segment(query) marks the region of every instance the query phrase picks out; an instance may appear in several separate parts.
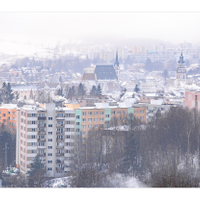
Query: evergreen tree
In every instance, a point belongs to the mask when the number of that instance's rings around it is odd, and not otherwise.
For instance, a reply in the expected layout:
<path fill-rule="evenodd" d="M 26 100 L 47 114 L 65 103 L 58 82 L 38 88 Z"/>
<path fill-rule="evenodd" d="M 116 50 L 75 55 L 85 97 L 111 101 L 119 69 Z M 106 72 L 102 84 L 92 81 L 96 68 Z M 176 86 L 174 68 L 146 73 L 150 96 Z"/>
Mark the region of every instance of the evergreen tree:
<path fill-rule="evenodd" d="M 40 160 L 38 155 L 37 155 L 34 160 L 35 161 L 31 163 L 31 165 L 30 169 L 27 173 L 27 174 L 29 177 L 29 186 L 33 186 L 34 184 L 35 181 L 38 185 L 39 186 L 41 186 L 41 182 L 43 177 L 44 177 L 46 171 L 44 166 L 41 162 L 41 160 Z"/>
<path fill-rule="evenodd" d="M 81 82 L 78 87 L 77 94 L 79 96 L 85 95 L 86 93 L 86 89 L 85 91 L 84 86 Z"/>
<path fill-rule="evenodd" d="M 95 96 L 97 94 L 97 90 L 96 86 L 93 85 L 93 86 L 90 92 L 90 95 Z"/>
<path fill-rule="evenodd" d="M 136 85 L 134 89 L 135 92 L 139 92 L 140 90 L 137 84 Z"/>
<path fill-rule="evenodd" d="M 10 83 L 6 84 L 4 81 L 2 88 L 0 89 L 0 93 L 1 99 L 0 97 L 1 102 L 8 103 L 12 102 L 12 101 L 14 98 L 14 92 L 13 94 L 11 88 Z"/>
<path fill-rule="evenodd" d="M 124 156 L 125 154 L 123 161 L 123 172 L 125 173 L 129 173 L 129 170 L 132 169 L 132 175 L 133 173 L 136 168 L 136 162 L 137 150 L 137 146 L 136 141 L 134 137 L 134 133 L 133 130 L 129 132 L 130 133 L 126 135 L 126 141 L 125 152 Z"/>
<path fill-rule="evenodd" d="M 102 90 L 100 84 L 98 84 L 97 91 L 97 95 L 102 95 Z"/>
<path fill-rule="evenodd" d="M 60 75 L 59 80 L 59 81 L 62 85 L 63 80 L 62 82 L 62 77 Z"/>

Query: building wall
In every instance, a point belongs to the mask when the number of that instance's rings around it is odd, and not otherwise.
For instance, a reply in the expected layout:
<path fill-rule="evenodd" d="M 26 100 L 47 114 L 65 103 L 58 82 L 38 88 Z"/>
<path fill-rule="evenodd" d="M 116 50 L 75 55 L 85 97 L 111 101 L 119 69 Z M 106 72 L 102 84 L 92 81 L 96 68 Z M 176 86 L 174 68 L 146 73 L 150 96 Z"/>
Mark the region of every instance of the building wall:
<path fill-rule="evenodd" d="M 16 134 L 16 130 L 17 126 L 16 128 L 17 120 L 17 109 L 6 108 L 0 107 L 0 124 L 4 124 L 3 123 L 9 128 L 10 128 L 12 133 L 15 134 Z"/>
<path fill-rule="evenodd" d="M 186 91 L 185 94 L 185 107 L 187 107 L 191 109 L 197 108 L 196 109 L 200 110 L 200 92 L 196 91 Z"/>

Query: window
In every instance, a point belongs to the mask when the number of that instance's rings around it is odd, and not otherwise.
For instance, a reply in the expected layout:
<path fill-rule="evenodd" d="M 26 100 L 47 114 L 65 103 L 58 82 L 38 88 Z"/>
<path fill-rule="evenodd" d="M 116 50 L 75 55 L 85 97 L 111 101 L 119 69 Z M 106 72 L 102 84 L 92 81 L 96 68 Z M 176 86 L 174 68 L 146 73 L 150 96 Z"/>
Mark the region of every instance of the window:
<path fill-rule="evenodd" d="M 48 124 L 48 127 L 53 127 L 53 125 L 52 124 Z"/>
<path fill-rule="evenodd" d="M 80 122 L 76 122 L 76 125 L 80 125 Z"/>
<path fill-rule="evenodd" d="M 121 114 L 121 111 L 117 111 L 117 114 Z"/>
<path fill-rule="evenodd" d="M 88 116 L 89 114 L 91 117 L 92 113 L 93 112 L 88 112 Z"/>
<path fill-rule="evenodd" d="M 92 126 L 93 125 L 88 125 L 88 128 L 91 128 Z"/>
<path fill-rule="evenodd" d="M 8 115 L 10 115 L 10 111 L 8 111 Z"/>
<path fill-rule="evenodd" d="M 144 110 L 140 110 L 140 113 L 144 113 Z"/>
<path fill-rule="evenodd" d="M 86 118 L 84 118 L 83 117 L 82 122 L 86 122 Z"/>
<path fill-rule="evenodd" d="M 88 122 L 92 122 L 92 118 L 88 118 Z"/>
<path fill-rule="evenodd" d="M 104 115 L 104 111 L 100 111 L 100 115 Z"/>
<path fill-rule="evenodd" d="M 32 113 L 32 117 L 36 117 L 36 114 L 34 113 Z"/>
<path fill-rule="evenodd" d="M 138 113 L 138 110 L 135 110 L 134 113 Z"/>
<path fill-rule="evenodd" d="M 52 142 L 52 139 L 48 139 L 48 142 Z"/>
<path fill-rule="evenodd" d="M 35 153 L 35 150 L 32 150 L 32 153 Z"/>
<path fill-rule="evenodd" d="M 53 117 L 48 117 L 48 120 L 53 120 Z"/>
<path fill-rule="evenodd" d="M 86 127 L 86 125 L 82 125 L 82 129 L 85 129 Z"/>
<path fill-rule="evenodd" d="M 70 160 L 70 157 L 66 157 L 66 160 Z"/>
<path fill-rule="evenodd" d="M 76 132 L 80 132 L 80 129 L 78 128 L 77 127 Z"/>
<path fill-rule="evenodd" d="M 85 135 L 87 133 L 84 131 L 83 130 L 82 135 Z"/>
<path fill-rule="evenodd" d="M 13 117 L 12 120 L 15 120 L 15 117 Z"/>
<path fill-rule="evenodd" d="M 70 113 L 67 113 L 66 117 L 70 117 Z"/>
<path fill-rule="evenodd" d="M 45 117 L 45 114 L 43 113 L 39 113 L 39 117 Z"/>
<path fill-rule="evenodd" d="M 48 168 L 48 171 L 51 171 L 52 169 L 53 168 Z"/>
<path fill-rule="evenodd" d="M 96 111 L 95 110 L 94 115 L 98 115 L 98 112 Z"/>
<path fill-rule="evenodd" d="M 52 153 L 48 153 L 48 156 L 52 156 Z"/>
<path fill-rule="evenodd" d="M 15 112 L 12 112 L 13 115 L 15 115 Z"/>
<path fill-rule="evenodd" d="M 7 116 L 5 115 L 7 114 L 3 114 L 3 117 Z"/>
<path fill-rule="evenodd" d="M 106 118 L 109 118 L 109 114 L 106 114 Z"/>
<path fill-rule="evenodd" d="M 94 128 L 98 128 L 98 127 L 97 123 L 95 126 L 94 124 Z"/>
<path fill-rule="evenodd" d="M 112 114 L 115 114 L 115 111 L 112 111 Z"/>
<path fill-rule="evenodd" d="M 70 142 L 66 142 L 66 146 L 70 146 Z"/>
<path fill-rule="evenodd" d="M 48 135 L 52 135 L 52 132 L 48 132 Z"/>
<path fill-rule="evenodd" d="M 39 146 L 44 146 L 44 142 L 41 142 L 40 144 L 39 142 Z"/>
<path fill-rule="evenodd" d="M 32 135 L 32 139 L 35 139 L 35 135 Z"/>
<path fill-rule="evenodd" d="M 104 118 L 100 118 L 100 121 L 104 121 Z"/>
<path fill-rule="evenodd" d="M 32 124 L 36 124 L 36 122 L 34 121 L 32 121 Z"/>
<path fill-rule="evenodd" d="M 70 139 L 70 135 L 66 135 L 68 136 L 65 138 Z"/>
<path fill-rule="evenodd" d="M 86 116 L 86 112 L 83 112 L 82 115 L 85 116 Z"/>
<path fill-rule="evenodd" d="M 35 132 L 37 130 L 34 128 L 32 128 L 32 132 Z"/>
<path fill-rule="evenodd" d="M 127 114 L 127 111 L 123 111 L 123 114 Z"/>
<path fill-rule="evenodd" d="M 69 132 L 70 132 L 70 128 L 66 128 L 66 131 Z"/>
<path fill-rule="evenodd" d="M 10 120 L 10 117 L 9 117 L 6 119 Z"/>
<path fill-rule="evenodd" d="M 70 124 L 70 121 L 67 121 L 67 124 Z"/>
<path fill-rule="evenodd" d="M 35 142 L 32 142 L 32 146 L 35 146 Z"/>
<path fill-rule="evenodd" d="M 195 100 L 197 100 L 197 95 L 195 95 Z"/>
<path fill-rule="evenodd" d="M 48 149 L 52 149 L 52 146 L 48 146 Z"/>
<path fill-rule="evenodd" d="M 52 163 L 52 160 L 48 160 L 48 163 Z"/>
<path fill-rule="evenodd" d="M 70 153 L 70 150 L 66 150 L 66 153 Z"/>
<path fill-rule="evenodd" d="M 98 118 L 94 118 L 94 121 L 97 122 L 98 120 Z"/>
<path fill-rule="evenodd" d="M 80 116 L 78 115 L 77 114 L 76 119 L 80 119 Z"/>
<path fill-rule="evenodd" d="M 140 120 L 143 120 L 145 118 L 142 116 L 141 115 Z"/>

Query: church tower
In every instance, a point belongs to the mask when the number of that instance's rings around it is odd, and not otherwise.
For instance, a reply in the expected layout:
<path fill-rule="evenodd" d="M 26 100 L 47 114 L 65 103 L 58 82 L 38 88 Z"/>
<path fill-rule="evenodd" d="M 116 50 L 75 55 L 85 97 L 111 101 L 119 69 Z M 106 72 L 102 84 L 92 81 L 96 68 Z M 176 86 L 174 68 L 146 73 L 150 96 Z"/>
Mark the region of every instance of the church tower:
<path fill-rule="evenodd" d="M 118 80 L 119 80 L 119 67 L 118 54 L 118 49 L 116 52 L 116 59 L 114 65 L 114 69 L 115 69 Z"/>
<path fill-rule="evenodd" d="M 181 56 L 179 58 L 177 69 L 176 76 L 176 80 L 181 81 L 186 81 L 186 74 L 185 61 L 183 60 L 183 56 L 181 51 Z"/>

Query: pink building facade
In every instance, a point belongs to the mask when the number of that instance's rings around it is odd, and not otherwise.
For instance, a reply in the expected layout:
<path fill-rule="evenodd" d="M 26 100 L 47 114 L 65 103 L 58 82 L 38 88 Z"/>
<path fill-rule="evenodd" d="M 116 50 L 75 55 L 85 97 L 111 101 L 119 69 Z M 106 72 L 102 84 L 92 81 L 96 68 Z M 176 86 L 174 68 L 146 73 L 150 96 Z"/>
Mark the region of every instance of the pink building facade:
<path fill-rule="evenodd" d="M 187 107 L 191 109 L 195 109 L 193 108 L 200 110 L 200 91 L 186 91 L 185 94 L 185 107 Z"/>

